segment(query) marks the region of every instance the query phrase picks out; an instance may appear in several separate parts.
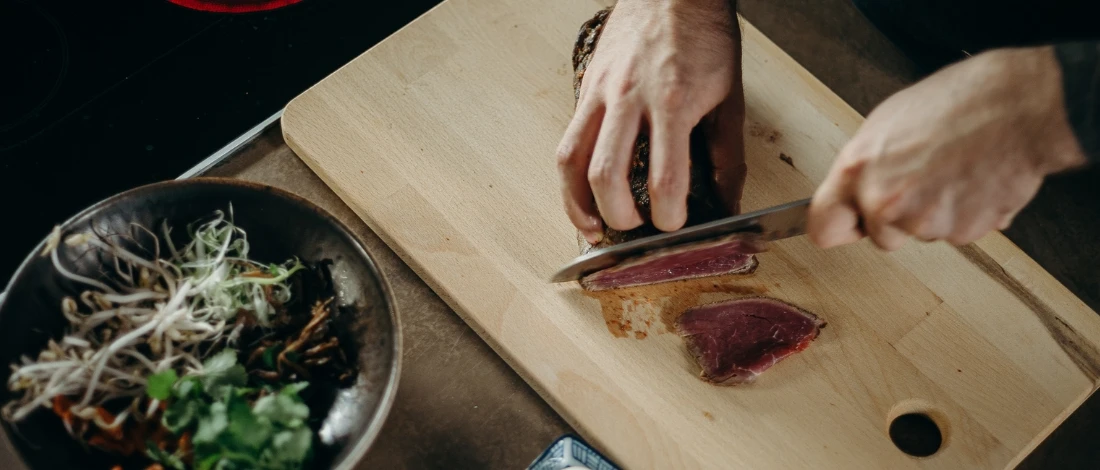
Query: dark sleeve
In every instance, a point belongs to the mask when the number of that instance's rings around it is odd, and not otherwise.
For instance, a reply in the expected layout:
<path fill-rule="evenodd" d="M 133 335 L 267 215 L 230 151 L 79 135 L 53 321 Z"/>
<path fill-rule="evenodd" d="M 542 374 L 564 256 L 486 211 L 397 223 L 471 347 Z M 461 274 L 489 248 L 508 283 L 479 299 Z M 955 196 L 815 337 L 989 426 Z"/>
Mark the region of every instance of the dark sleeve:
<path fill-rule="evenodd" d="M 1065 103 L 1069 122 L 1090 164 L 1094 165 L 1100 162 L 1100 42 L 1073 42 L 1054 45 L 1055 55 L 1061 68 Z"/>

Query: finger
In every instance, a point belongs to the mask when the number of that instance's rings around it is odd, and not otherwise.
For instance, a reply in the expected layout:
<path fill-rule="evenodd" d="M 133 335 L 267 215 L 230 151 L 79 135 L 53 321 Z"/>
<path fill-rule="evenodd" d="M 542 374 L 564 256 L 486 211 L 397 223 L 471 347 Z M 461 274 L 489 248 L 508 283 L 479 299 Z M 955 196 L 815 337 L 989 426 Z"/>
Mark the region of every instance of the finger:
<path fill-rule="evenodd" d="M 997 230 L 1007 230 L 1011 225 L 1018 214 L 1020 210 L 1012 210 L 1014 211 L 1009 211 L 1002 214 L 999 219 L 997 225 Z"/>
<path fill-rule="evenodd" d="M 731 214 L 739 214 L 743 190 L 747 174 L 744 145 L 744 113 L 743 96 L 735 91 L 713 111 L 706 134 L 717 189 L 725 205 Z"/>
<path fill-rule="evenodd" d="M 945 202 L 936 206 L 922 222 L 919 226 L 916 234 L 924 239 L 931 240 L 941 240 L 947 238 L 953 230 L 957 211 L 953 204 L 949 202 Z"/>
<path fill-rule="evenodd" d="M 916 215 L 903 215 L 893 224 L 904 231 L 921 240 L 927 242 L 942 240 L 950 234 L 954 225 L 956 210 L 954 206 L 954 192 L 946 188 L 940 191 L 939 200 L 919 211 Z"/>
<path fill-rule="evenodd" d="M 629 171 L 632 163 L 641 117 L 640 110 L 631 103 L 608 107 L 597 138 L 587 176 L 600 214 L 607 225 L 617 230 L 629 230 L 641 225 L 643 221 L 637 209 L 629 184 Z"/>
<path fill-rule="evenodd" d="M 877 227 L 894 226 L 907 212 L 911 212 L 913 207 L 919 207 L 919 203 L 914 196 L 914 192 L 898 185 L 889 183 L 876 175 L 869 174 L 864 170 L 856 186 L 855 196 L 856 204 L 869 226 Z"/>
<path fill-rule="evenodd" d="M 908 239 L 909 235 L 904 231 L 892 225 L 886 224 L 880 224 L 878 225 L 872 225 L 868 227 L 867 234 L 874 244 L 885 251 L 894 251 L 900 249 Z"/>
<path fill-rule="evenodd" d="M 1006 208 L 1002 211 L 997 224 L 998 230 L 1004 230 L 1008 229 L 1019 214 L 1035 197 L 1040 189 L 1041 183 L 1041 179 L 1035 179 L 1019 184 L 1011 185 L 1016 188 L 1016 194 L 1006 202 Z"/>
<path fill-rule="evenodd" d="M 904 215 L 911 209 L 913 198 L 913 191 L 907 191 L 894 185 L 887 184 L 879 175 L 868 175 L 866 170 L 857 185 L 855 198 L 858 209 L 864 218 L 867 228 L 867 235 L 877 247 L 886 251 L 894 251 L 901 248 L 909 238 L 909 231 L 898 226 L 899 222 L 904 226 L 906 221 Z"/>
<path fill-rule="evenodd" d="M 663 231 L 672 231 L 681 228 L 687 219 L 687 200 L 690 184 L 690 143 L 691 125 L 684 120 L 655 112 L 651 125 L 650 154 L 650 170 L 648 185 L 651 203 L 651 218 L 655 227 Z"/>
<path fill-rule="evenodd" d="M 854 202 L 855 198 L 854 192 L 857 180 L 863 164 L 847 165 L 839 158 L 826 179 L 814 194 L 808 213 L 807 228 L 810 241 L 822 248 L 827 248 L 856 242 L 863 237 L 861 218 Z"/>
<path fill-rule="evenodd" d="M 591 244 L 600 243 L 602 236 L 602 223 L 587 176 L 592 153 L 601 125 L 604 109 L 601 105 L 584 104 L 580 107 L 568 127 L 557 149 L 557 162 L 561 179 L 562 195 L 567 215 L 573 224 Z"/>
<path fill-rule="evenodd" d="M 974 242 L 998 227 L 1005 215 L 1016 212 L 1010 208 L 1019 206 L 1012 204 L 1013 200 L 1005 201 L 1006 196 L 998 192 L 987 191 L 983 193 L 973 194 L 961 204 L 956 212 L 952 231 L 946 239 L 950 243 L 957 246 L 965 245 Z"/>
<path fill-rule="evenodd" d="M 992 210 L 980 212 L 976 217 L 969 217 L 969 220 L 960 220 L 956 222 L 956 228 L 951 235 L 947 236 L 947 241 L 952 244 L 958 246 L 969 244 L 978 240 L 996 228 L 1000 218 L 1002 217 L 1000 213 Z"/>

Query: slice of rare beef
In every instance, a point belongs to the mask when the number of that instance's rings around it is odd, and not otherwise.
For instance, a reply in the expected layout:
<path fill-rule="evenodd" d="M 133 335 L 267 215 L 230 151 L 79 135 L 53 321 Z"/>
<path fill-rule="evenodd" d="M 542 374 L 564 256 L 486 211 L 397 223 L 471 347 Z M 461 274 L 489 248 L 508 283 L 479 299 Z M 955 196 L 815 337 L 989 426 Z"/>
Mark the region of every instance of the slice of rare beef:
<path fill-rule="evenodd" d="M 582 286 L 604 288 L 655 283 L 720 274 L 751 273 L 758 264 L 751 251 L 724 256 L 709 263 L 697 263 L 670 267 L 664 262 L 636 264 L 625 273 L 621 270 L 582 282 Z M 687 202 L 688 216 L 685 227 L 708 222 L 733 215 L 724 203 L 717 189 L 706 136 L 702 127 L 696 126 L 690 136 L 690 188 Z M 650 202 L 647 185 L 649 168 L 649 144 L 647 136 L 643 131 L 636 141 L 630 173 L 630 187 L 637 207 L 645 223 L 639 227 L 628 231 L 619 231 L 606 227 L 601 241 L 593 246 L 577 233 L 581 254 L 587 254 L 593 250 L 660 233 L 650 221 Z M 612 10 L 608 8 L 598 12 L 580 28 L 573 51 L 572 61 L 575 73 L 573 81 L 575 104 L 579 100 L 582 81 L 589 62 L 597 47 L 599 38 Z M 634 281 L 622 282 L 607 279 L 629 277 Z M 651 268 L 658 268 L 653 272 L 644 272 Z M 686 254 L 697 259 L 700 255 Z"/>
<path fill-rule="evenodd" d="M 581 279 L 581 286 L 587 290 L 596 291 L 651 284 L 668 281 L 731 274 L 748 274 L 754 272 L 758 264 L 755 254 L 763 251 L 763 244 L 755 241 L 753 236 L 749 235 L 734 234 L 714 240 L 697 242 L 687 245 L 657 250 L 589 275 Z"/>
<path fill-rule="evenodd" d="M 748 297 L 690 308 L 675 323 L 676 331 L 685 339 L 688 350 L 702 369 L 701 376 L 706 381 L 721 385 L 734 385 L 752 382 L 763 372 L 783 359 L 808 347 L 825 324 L 818 316 L 782 301 L 764 297 Z"/>

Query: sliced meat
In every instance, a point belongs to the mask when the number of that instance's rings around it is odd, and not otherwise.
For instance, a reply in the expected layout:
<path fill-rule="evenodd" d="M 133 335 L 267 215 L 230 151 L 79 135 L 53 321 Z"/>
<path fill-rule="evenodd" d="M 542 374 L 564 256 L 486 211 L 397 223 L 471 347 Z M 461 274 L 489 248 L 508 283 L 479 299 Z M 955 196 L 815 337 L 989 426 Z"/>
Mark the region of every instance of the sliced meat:
<path fill-rule="evenodd" d="M 763 372 L 783 359 L 808 347 L 825 325 L 824 321 L 815 315 L 790 304 L 772 298 L 749 297 L 695 307 L 688 310 L 675 323 L 676 331 L 685 339 L 688 350 L 702 369 L 701 376 L 706 381 L 721 385 L 733 385 L 752 382 Z"/>
<path fill-rule="evenodd" d="M 732 215 L 723 202 L 716 188 L 707 140 L 701 127 L 696 127 L 690 135 L 690 187 L 688 199 L 688 218 L 684 226 L 696 225 Z M 585 254 L 596 249 L 655 234 L 661 232 L 650 223 L 650 202 L 647 184 L 649 168 L 649 144 L 647 135 L 643 132 L 636 141 L 630 173 L 630 184 L 635 202 L 645 222 L 642 226 L 628 231 L 622 231 L 606 228 L 602 241 L 592 246 L 578 233 L 581 254 Z M 594 17 L 584 23 L 580 29 L 574 46 L 572 60 L 575 73 L 573 83 L 575 102 L 579 100 L 582 80 L 590 60 L 597 47 L 600 34 L 611 12 L 611 7 L 598 12 Z"/>
<path fill-rule="evenodd" d="M 581 279 L 581 285 L 585 290 L 596 291 L 719 275 L 736 274 L 748 274 L 754 272 L 758 264 L 754 254 L 762 251 L 763 245 L 743 235 L 733 235 L 712 241 L 705 241 L 689 245 L 656 251 L 591 274 Z"/>

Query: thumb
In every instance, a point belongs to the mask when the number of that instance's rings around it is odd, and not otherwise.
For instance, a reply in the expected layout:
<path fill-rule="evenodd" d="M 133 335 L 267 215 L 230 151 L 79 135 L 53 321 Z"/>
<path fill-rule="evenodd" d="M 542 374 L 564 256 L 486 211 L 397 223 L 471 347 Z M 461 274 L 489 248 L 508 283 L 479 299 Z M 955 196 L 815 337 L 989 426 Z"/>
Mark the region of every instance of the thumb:
<path fill-rule="evenodd" d="M 808 214 L 807 229 L 810 240 L 821 248 L 827 248 L 856 242 L 864 237 L 863 224 L 856 205 L 855 190 L 859 175 L 863 168 L 862 164 L 843 166 L 839 165 L 844 160 L 838 160 L 825 180 L 813 196 Z"/>

